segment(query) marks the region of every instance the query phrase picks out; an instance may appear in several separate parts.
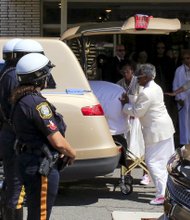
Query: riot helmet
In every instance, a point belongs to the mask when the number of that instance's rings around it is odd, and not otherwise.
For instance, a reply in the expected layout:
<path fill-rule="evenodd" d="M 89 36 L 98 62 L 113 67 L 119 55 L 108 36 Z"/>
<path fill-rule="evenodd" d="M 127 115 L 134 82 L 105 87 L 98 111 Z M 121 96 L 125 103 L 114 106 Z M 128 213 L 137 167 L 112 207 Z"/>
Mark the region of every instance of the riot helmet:
<path fill-rule="evenodd" d="M 29 53 L 39 53 L 44 54 L 44 52 L 43 48 L 40 43 L 35 40 L 31 39 L 25 39 L 21 41 L 16 44 L 13 50 L 14 56 L 15 58 L 19 59 L 23 56 Z"/>
<path fill-rule="evenodd" d="M 13 59 L 13 50 L 15 46 L 18 42 L 22 41 L 23 40 L 19 38 L 15 38 L 13 39 L 12 39 L 8 41 L 4 44 L 2 52 L 3 52 L 3 58 L 5 61 Z"/>
<path fill-rule="evenodd" d="M 46 56 L 39 53 L 30 53 L 28 54 L 23 56 L 18 62 L 16 66 L 16 72 L 19 84 L 22 85 L 31 85 L 43 87 L 50 74 L 50 69 L 54 66 L 52 66 L 50 61 L 49 60 Z"/>

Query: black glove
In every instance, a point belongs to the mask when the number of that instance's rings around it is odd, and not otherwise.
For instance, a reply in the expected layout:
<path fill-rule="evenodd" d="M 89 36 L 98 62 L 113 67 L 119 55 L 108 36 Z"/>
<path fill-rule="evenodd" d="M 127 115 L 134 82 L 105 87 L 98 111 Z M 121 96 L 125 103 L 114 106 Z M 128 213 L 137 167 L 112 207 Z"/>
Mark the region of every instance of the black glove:
<path fill-rule="evenodd" d="M 69 165 L 68 162 L 69 164 L 70 158 L 68 156 L 64 156 L 64 157 L 58 159 L 57 166 L 59 171 L 62 171 L 65 167 Z"/>

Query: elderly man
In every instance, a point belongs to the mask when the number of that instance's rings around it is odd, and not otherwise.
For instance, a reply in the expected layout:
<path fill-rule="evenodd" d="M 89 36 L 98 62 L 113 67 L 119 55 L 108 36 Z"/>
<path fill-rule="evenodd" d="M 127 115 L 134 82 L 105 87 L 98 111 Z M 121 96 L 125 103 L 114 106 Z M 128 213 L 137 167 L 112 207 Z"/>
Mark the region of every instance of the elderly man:
<path fill-rule="evenodd" d="M 142 64 L 139 68 L 137 77 L 139 85 L 144 87 L 143 91 L 139 94 L 135 103 L 133 104 L 129 103 L 129 99 L 127 95 L 123 94 L 121 98 L 121 101 L 123 105 L 123 110 L 126 114 L 137 117 L 139 118 L 142 126 L 142 130 L 144 138 L 145 144 L 145 161 L 156 188 L 156 195 L 155 199 L 151 200 L 149 204 L 155 205 L 164 204 L 164 199 L 167 177 L 167 170 L 166 168 L 167 162 L 170 157 L 174 152 L 174 144 L 173 135 L 175 131 L 174 128 L 173 123 L 167 111 L 164 103 L 163 92 L 160 86 L 155 83 L 154 80 L 156 73 L 155 67 L 151 64 Z"/>

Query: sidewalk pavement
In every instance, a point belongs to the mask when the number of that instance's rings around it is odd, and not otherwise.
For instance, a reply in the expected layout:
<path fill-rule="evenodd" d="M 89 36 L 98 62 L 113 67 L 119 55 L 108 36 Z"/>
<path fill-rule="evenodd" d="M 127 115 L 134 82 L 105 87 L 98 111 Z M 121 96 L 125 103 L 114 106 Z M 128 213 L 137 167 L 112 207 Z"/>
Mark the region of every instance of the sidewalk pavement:
<path fill-rule="evenodd" d="M 111 215 L 112 216 L 112 220 L 164 220 L 164 216 L 163 212 L 157 211 L 156 210 L 152 212 L 152 211 L 148 212 L 144 206 L 144 210 L 138 211 L 113 211 Z M 154 187 L 154 185 L 152 181 L 151 182 L 147 187 L 143 188 L 143 185 L 142 188 L 135 189 L 135 191 L 139 191 L 144 190 L 148 192 L 149 191 L 148 188 Z M 139 178 L 141 177 L 139 171 L 139 169 L 134 169 L 132 173 L 134 178 Z M 143 171 L 140 168 L 141 172 Z"/>
<path fill-rule="evenodd" d="M 155 220 L 159 219 L 157 220 L 162 220 L 162 219 L 164 220 L 163 213 L 157 212 L 131 212 L 117 211 L 113 211 L 112 214 L 112 220 Z"/>
<path fill-rule="evenodd" d="M 157 218 L 162 215 L 163 211 L 163 206 L 154 206 L 149 204 L 149 201 L 154 198 L 155 194 L 155 188 L 152 182 L 147 186 L 140 185 L 139 183 L 143 174 L 143 170 L 140 168 L 135 168 L 131 173 L 134 180 L 133 187 L 133 191 L 130 195 L 126 195 L 122 194 L 119 186 L 120 176 L 120 169 L 116 169 L 112 175 L 108 175 L 104 177 L 99 177 L 92 179 L 76 182 L 66 183 L 60 184 L 60 190 L 53 208 L 50 220 L 152 220 Z M 25 217 L 24 220 L 26 220 L 26 207 L 24 210 Z"/>

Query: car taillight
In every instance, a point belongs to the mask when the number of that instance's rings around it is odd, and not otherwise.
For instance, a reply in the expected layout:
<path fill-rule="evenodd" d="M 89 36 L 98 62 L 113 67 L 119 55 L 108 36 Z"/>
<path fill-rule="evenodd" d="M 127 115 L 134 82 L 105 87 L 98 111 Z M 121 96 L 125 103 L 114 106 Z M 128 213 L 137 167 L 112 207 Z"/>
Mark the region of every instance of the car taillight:
<path fill-rule="evenodd" d="M 96 105 L 83 107 L 81 110 L 83 115 L 88 116 L 97 116 L 104 115 L 104 112 L 100 104 L 98 104 Z"/>

